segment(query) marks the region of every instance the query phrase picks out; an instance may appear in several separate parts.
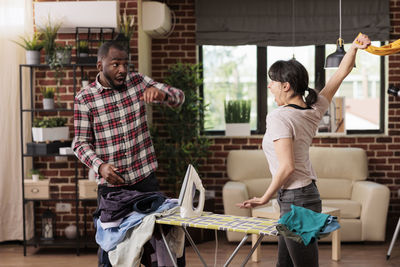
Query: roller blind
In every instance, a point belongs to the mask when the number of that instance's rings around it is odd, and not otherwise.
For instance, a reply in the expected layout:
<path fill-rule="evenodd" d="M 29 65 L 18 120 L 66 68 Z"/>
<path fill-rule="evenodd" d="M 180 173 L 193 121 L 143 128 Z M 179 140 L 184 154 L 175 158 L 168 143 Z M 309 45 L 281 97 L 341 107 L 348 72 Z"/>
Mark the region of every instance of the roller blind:
<path fill-rule="evenodd" d="M 248 44 L 261 45 L 292 46 L 292 36 L 293 32 L 292 21 L 293 0 L 196 0 L 196 44 L 201 45 L 244 45 Z M 339 0 L 295 0 L 294 16 L 295 34 L 295 46 L 304 45 L 319 45 L 331 43 L 335 43 L 339 36 Z M 381 41 L 389 40 L 390 23 L 389 12 L 389 0 L 342 0 L 342 37 L 346 43 L 351 43 L 359 32 L 367 33 L 372 40 Z"/>

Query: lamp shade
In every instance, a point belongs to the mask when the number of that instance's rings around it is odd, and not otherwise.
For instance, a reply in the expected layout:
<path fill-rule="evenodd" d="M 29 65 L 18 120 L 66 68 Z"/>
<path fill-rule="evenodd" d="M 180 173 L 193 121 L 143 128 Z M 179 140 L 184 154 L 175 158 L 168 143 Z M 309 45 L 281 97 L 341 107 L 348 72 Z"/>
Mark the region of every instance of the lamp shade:
<path fill-rule="evenodd" d="M 344 49 L 344 45 L 339 42 L 337 45 L 337 50 L 333 53 L 329 55 L 326 59 L 325 66 L 325 68 L 338 68 L 343 58 L 346 53 Z"/>

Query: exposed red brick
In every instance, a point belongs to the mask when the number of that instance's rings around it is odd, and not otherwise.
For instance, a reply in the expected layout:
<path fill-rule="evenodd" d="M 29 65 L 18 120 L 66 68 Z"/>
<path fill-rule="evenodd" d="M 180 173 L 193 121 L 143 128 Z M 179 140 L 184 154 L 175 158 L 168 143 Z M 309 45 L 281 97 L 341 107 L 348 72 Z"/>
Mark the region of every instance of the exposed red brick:
<path fill-rule="evenodd" d="M 232 140 L 232 144 L 247 144 L 248 140 L 247 138 L 233 138 Z"/>

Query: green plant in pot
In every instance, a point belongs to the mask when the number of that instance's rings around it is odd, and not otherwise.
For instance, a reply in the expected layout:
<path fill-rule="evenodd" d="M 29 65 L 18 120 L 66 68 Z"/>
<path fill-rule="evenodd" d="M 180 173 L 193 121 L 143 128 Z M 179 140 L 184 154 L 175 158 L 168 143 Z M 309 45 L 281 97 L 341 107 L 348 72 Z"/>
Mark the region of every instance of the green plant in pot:
<path fill-rule="evenodd" d="M 52 109 L 54 109 L 54 100 L 55 88 L 53 87 L 45 87 L 47 88 L 42 88 L 41 91 L 43 98 L 43 109 L 47 110 Z"/>
<path fill-rule="evenodd" d="M 251 104 L 251 100 L 231 100 L 227 101 L 224 101 L 225 120 L 226 124 L 226 136 L 246 136 L 250 135 L 250 120 Z"/>
<path fill-rule="evenodd" d="M 49 16 L 47 23 L 40 27 L 39 26 L 39 31 L 42 35 L 43 45 L 45 52 L 45 59 L 46 63 L 49 63 L 50 59 L 55 56 L 56 45 L 55 40 L 56 40 L 58 31 L 61 26 L 61 23 L 52 22 Z"/>
<path fill-rule="evenodd" d="M 62 65 L 67 65 L 71 63 L 71 54 L 73 46 L 68 44 L 66 45 L 57 45 L 56 48 L 56 56 L 57 60 L 61 62 Z"/>
<path fill-rule="evenodd" d="M 130 40 L 132 37 L 134 33 L 135 27 L 134 22 L 135 24 L 135 17 L 132 15 L 127 15 L 126 12 L 119 18 L 118 25 L 119 33 L 123 34 L 124 37 L 128 40 Z"/>
<path fill-rule="evenodd" d="M 44 178 L 44 177 L 40 172 L 39 170 L 35 169 L 31 169 L 29 175 L 30 176 L 31 176 L 33 181 L 36 182 L 40 181 L 38 180 L 43 180 Z"/>
<path fill-rule="evenodd" d="M 185 101 L 181 107 L 177 109 L 164 106 L 156 106 L 155 111 L 160 113 L 162 124 L 157 124 L 152 127 L 155 148 L 160 165 L 160 171 L 166 173 L 165 183 L 168 187 L 168 191 L 176 197 L 178 193 L 188 165 L 191 164 L 198 170 L 200 162 L 206 158 L 210 144 L 209 139 L 202 135 L 201 132 L 203 126 L 205 105 L 199 95 L 198 87 L 203 83 L 200 77 L 200 69 L 199 65 L 177 63 L 169 69 L 169 74 L 164 82 L 182 90 L 185 94 Z"/>
<path fill-rule="evenodd" d="M 12 41 L 17 44 L 26 50 L 26 64 L 31 65 L 35 65 L 40 64 L 40 51 L 43 47 L 43 42 L 39 39 L 41 38 L 41 34 L 37 32 L 33 33 L 32 37 L 28 37 L 20 36 L 20 41 Z"/>
<path fill-rule="evenodd" d="M 51 141 L 68 140 L 69 134 L 69 127 L 65 126 L 68 118 L 54 117 L 48 118 L 47 116 L 42 118 L 36 118 L 33 123 L 32 132 L 33 142 L 46 142 Z"/>
<path fill-rule="evenodd" d="M 134 15 L 127 15 L 125 10 L 125 12 L 120 18 L 118 22 L 118 26 L 119 34 L 117 38 L 117 40 L 121 41 L 122 45 L 129 51 L 129 42 L 131 39 L 135 31 L 135 19 Z"/>
<path fill-rule="evenodd" d="M 88 57 L 89 55 L 89 45 L 88 41 L 80 40 L 79 42 L 78 40 L 77 48 L 79 57 Z"/>

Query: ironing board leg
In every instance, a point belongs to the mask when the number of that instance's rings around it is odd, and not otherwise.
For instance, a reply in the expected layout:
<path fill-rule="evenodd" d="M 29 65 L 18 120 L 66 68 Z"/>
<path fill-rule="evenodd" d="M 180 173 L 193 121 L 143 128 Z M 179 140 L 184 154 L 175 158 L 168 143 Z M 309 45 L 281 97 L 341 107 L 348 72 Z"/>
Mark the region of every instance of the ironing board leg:
<path fill-rule="evenodd" d="M 207 267 L 207 265 L 205 261 L 201 255 L 197 247 L 192 239 L 185 226 L 182 227 L 185 233 L 185 234 L 189 241 L 191 245 L 199 257 L 205 267 Z"/>
<path fill-rule="evenodd" d="M 238 246 L 236 247 L 234 251 L 224 265 L 224 267 L 228 266 L 233 259 L 236 255 L 239 250 L 247 240 L 248 239 L 250 235 L 248 234 L 246 234 L 243 238 Z"/>
<path fill-rule="evenodd" d="M 386 259 L 388 260 L 390 258 L 391 252 L 392 250 L 398 235 L 400 228 L 400 218 L 399 218 L 395 231 L 394 235 L 393 235 L 389 249 L 387 253 L 387 255 Z"/>
<path fill-rule="evenodd" d="M 161 223 L 160 225 L 159 223 L 159 229 L 164 243 L 167 249 L 169 255 L 174 265 L 174 267 L 177 267 L 177 264 L 174 256 L 173 256 L 167 241 L 164 234 L 162 227 Z"/>
<path fill-rule="evenodd" d="M 256 243 L 255 244 L 251 249 L 249 253 L 244 261 L 241 266 L 244 267 L 247 263 L 251 256 L 258 247 L 262 240 L 264 236 L 265 235 L 259 235 L 259 238 L 258 238 Z"/>

